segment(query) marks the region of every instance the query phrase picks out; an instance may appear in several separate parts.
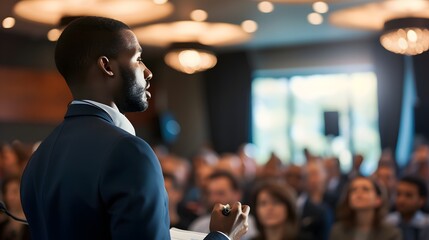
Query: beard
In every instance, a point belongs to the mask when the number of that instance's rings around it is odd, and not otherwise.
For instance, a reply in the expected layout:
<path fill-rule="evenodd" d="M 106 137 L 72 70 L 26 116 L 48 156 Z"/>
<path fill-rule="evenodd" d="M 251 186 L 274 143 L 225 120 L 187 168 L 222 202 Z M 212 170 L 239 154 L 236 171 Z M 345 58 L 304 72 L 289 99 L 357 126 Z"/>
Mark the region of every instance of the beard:
<path fill-rule="evenodd" d="M 133 71 L 127 69 L 121 68 L 120 72 L 120 76 L 123 82 L 122 88 L 119 96 L 116 102 L 118 108 L 122 113 L 129 112 L 143 112 L 148 108 L 149 104 L 146 98 L 144 98 L 145 92 L 145 87 L 139 85 L 135 75 Z"/>

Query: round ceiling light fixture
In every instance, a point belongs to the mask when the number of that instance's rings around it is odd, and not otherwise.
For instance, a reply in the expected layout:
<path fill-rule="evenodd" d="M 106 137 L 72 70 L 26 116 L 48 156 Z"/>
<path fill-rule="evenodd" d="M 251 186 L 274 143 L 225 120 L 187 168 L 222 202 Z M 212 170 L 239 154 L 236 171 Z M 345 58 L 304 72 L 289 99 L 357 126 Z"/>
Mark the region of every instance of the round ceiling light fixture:
<path fill-rule="evenodd" d="M 134 25 L 159 19 L 167 16 L 173 12 L 173 5 L 167 2 L 159 4 L 149 0 L 140 0 L 138 1 L 132 0 L 63 0 L 21 0 L 14 7 L 14 13 L 20 17 L 35 22 L 51 25 L 57 25 L 62 17 L 67 16 L 100 16 L 107 17 L 119 20 L 129 25 Z"/>
<path fill-rule="evenodd" d="M 167 65 L 179 71 L 190 74 L 206 70 L 215 66 L 217 61 L 216 56 L 206 47 L 216 47 L 237 44 L 249 40 L 252 35 L 244 31 L 241 26 L 227 23 L 212 22 L 182 21 L 177 21 L 175 22 L 154 24 L 147 26 L 134 28 L 133 31 L 141 44 L 163 47 L 170 46 L 169 50 L 164 59 Z"/>
<path fill-rule="evenodd" d="M 220 46 L 237 44 L 248 40 L 252 37 L 238 25 L 223 23 L 199 22 L 193 21 L 178 21 L 174 22 L 154 24 L 142 27 L 137 27 L 132 30 L 142 44 L 157 46 L 162 47 L 166 47 L 173 43 L 179 42 L 194 42 L 210 46 Z"/>
<path fill-rule="evenodd" d="M 398 54 L 411 55 L 417 55 L 423 53 L 429 49 L 429 19 L 425 18 L 400 18 L 387 21 L 384 26 L 383 32 L 380 38 L 380 41 L 383 47 L 390 51 Z"/>
<path fill-rule="evenodd" d="M 381 31 L 380 43 L 388 50 L 399 54 L 412 55 L 419 54 L 427 50 L 426 46 L 429 37 L 428 33 L 429 27 L 428 23 L 429 19 L 429 1 L 421 0 L 386 0 L 381 2 L 369 3 L 336 11 L 331 14 L 329 19 L 331 24 L 341 27 L 377 31 Z"/>
<path fill-rule="evenodd" d="M 192 74 L 206 70 L 214 67 L 217 63 L 217 59 L 214 53 L 210 51 L 208 46 L 196 43 L 173 43 L 170 47 L 170 49 L 164 58 L 165 63 L 174 69 L 188 74 Z"/>

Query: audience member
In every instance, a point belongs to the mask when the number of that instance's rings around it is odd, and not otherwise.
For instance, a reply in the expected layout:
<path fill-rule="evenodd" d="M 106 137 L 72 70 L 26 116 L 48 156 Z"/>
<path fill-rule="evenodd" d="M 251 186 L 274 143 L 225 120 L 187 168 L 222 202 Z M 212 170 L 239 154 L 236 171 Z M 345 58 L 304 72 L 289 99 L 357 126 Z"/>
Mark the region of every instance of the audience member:
<path fill-rule="evenodd" d="M 22 169 L 19 163 L 19 160 L 17 155 L 12 145 L 8 144 L 4 144 L 2 147 L 2 152 L 1 150 L 2 155 L 1 159 L 2 161 L 0 165 L 1 167 L 0 171 L 1 169 L 0 175 L 2 178 L 6 178 L 10 176 L 18 176 L 22 174 Z"/>
<path fill-rule="evenodd" d="M 413 153 L 411 157 L 411 159 L 408 165 L 408 169 L 406 169 L 406 174 L 409 175 L 416 175 L 418 176 L 425 181 L 426 184 L 429 184 L 429 146 L 425 144 L 420 144 L 422 145 L 417 146 Z"/>
<path fill-rule="evenodd" d="M 349 176 L 349 179 L 353 179 L 359 176 L 361 176 L 363 175 L 361 171 L 361 166 L 364 160 L 364 156 L 360 154 L 357 154 L 353 156 L 353 161 L 352 168 L 348 176 Z"/>
<path fill-rule="evenodd" d="M 21 206 L 20 193 L 20 178 L 17 176 L 9 176 L 5 178 L 2 184 L 2 189 L 3 200 L 8 211 L 15 216 L 25 220 L 25 216 Z M 5 240 L 25 240 L 30 239 L 30 235 L 29 231 L 28 226 L 21 223 L 13 220 L 10 218 L 5 218 L 0 224 L 0 239 Z"/>
<path fill-rule="evenodd" d="M 17 158 L 18 167 L 20 168 L 19 176 L 20 175 L 21 175 L 31 156 L 34 151 L 33 148 L 34 148 L 34 144 L 30 144 L 21 142 L 21 141 L 16 140 L 12 142 L 11 146 L 13 149 Z"/>
<path fill-rule="evenodd" d="M 261 179 L 265 180 L 270 179 L 276 179 L 281 178 L 281 177 L 283 173 L 284 167 L 283 163 L 279 157 L 273 152 L 271 154 L 269 159 L 261 169 L 258 175 L 258 178 Z"/>
<path fill-rule="evenodd" d="M 236 178 L 241 180 L 243 176 L 243 170 L 242 161 L 238 155 L 237 154 L 229 153 L 225 153 L 220 156 L 219 160 L 215 166 L 215 170 L 225 171 L 229 172 L 235 176 Z"/>
<path fill-rule="evenodd" d="M 176 176 L 170 173 L 163 173 L 165 186 L 168 196 L 168 202 L 169 206 L 168 207 L 169 211 L 170 223 L 170 227 L 175 227 L 181 229 L 187 229 L 189 225 L 191 220 L 186 217 L 188 217 L 186 214 L 180 213 L 179 205 L 182 200 L 183 196 L 183 185 L 177 180 Z"/>
<path fill-rule="evenodd" d="M 348 179 L 346 175 L 342 174 L 340 162 L 338 158 L 334 157 L 330 157 L 325 159 L 323 163 L 327 174 L 327 181 L 325 194 L 324 198 L 325 202 L 329 205 L 332 210 L 335 210 L 338 202 L 341 195 L 342 190 L 347 183 Z"/>
<path fill-rule="evenodd" d="M 311 239 L 328 239 L 329 231 L 333 221 L 333 215 L 332 211 L 324 201 L 324 192 L 326 181 L 326 173 L 322 164 L 319 160 L 314 160 L 309 162 L 308 162 L 304 169 L 305 177 L 305 190 L 298 198 L 297 203 L 298 211 L 301 217 L 301 221 L 300 225 L 301 229 L 301 233 Z"/>
<path fill-rule="evenodd" d="M 422 208 L 426 201 L 428 193 L 427 187 L 423 180 L 417 177 L 412 176 L 408 176 L 401 179 L 397 185 L 396 196 L 396 211 L 388 215 L 386 221 L 398 227 L 402 232 L 403 240 L 424 240 L 429 239 L 429 215 L 424 213 L 420 209 Z"/>
<path fill-rule="evenodd" d="M 378 184 L 380 184 L 386 191 L 387 202 L 389 209 L 393 209 L 394 205 L 394 201 L 396 188 L 396 175 L 395 168 L 391 163 L 383 162 L 379 162 L 379 164 L 376 170 L 373 175 Z"/>
<path fill-rule="evenodd" d="M 239 183 L 237 179 L 230 172 L 224 171 L 216 171 L 209 176 L 207 180 L 206 196 L 207 200 L 207 209 L 212 209 L 215 203 L 228 204 L 232 205 L 234 203 L 241 200 L 241 191 Z M 198 218 L 190 224 L 189 230 L 206 233 L 209 233 L 210 214 L 206 214 Z M 255 236 L 256 232 L 256 227 L 254 223 L 254 220 L 250 215 L 248 221 L 249 225 L 249 229 L 243 239 L 248 239 Z"/>
<path fill-rule="evenodd" d="M 412 157 L 405 171 L 407 175 L 411 175 L 416 176 L 420 178 L 424 181 L 427 186 L 429 186 L 429 146 L 426 144 L 421 144 L 416 147 L 416 148 L 412 155 Z M 422 212 L 429 213 L 429 198 L 427 198 L 426 202 L 423 208 L 422 207 Z"/>
<path fill-rule="evenodd" d="M 345 194 L 339 204 L 338 211 L 338 222 L 333 225 L 330 236 L 330 240 L 342 240 L 346 239 L 363 240 L 397 240 L 401 239 L 401 234 L 398 229 L 385 223 L 384 222 L 387 207 L 385 198 L 376 182 L 369 178 L 360 176 L 350 181 L 350 183 L 345 190 Z"/>
<path fill-rule="evenodd" d="M 257 147 L 253 144 L 249 143 L 245 143 L 240 146 L 237 153 L 240 158 L 242 167 L 242 174 L 241 174 L 245 180 L 246 181 L 251 181 L 254 179 L 258 169 L 258 166 L 255 157 L 257 151 Z"/>
<path fill-rule="evenodd" d="M 173 174 L 181 186 L 186 187 L 188 184 L 190 177 L 191 171 L 191 167 L 189 161 L 185 159 L 171 154 L 167 154 L 159 158 L 161 167 L 163 172 L 166 173 Z"/>
<path fill-rule="evenodd" d="M 252 202 L 253 204 L 252 211 L 254 212 L 256 224 L 259 234 L 252 240 L 286 240 L 301 239 L 299 236 L 299 226 L 298 228 L 299 218 L 296 209 L 296 203 L 292 193 L 286 186 L 287 185 L 274 182 L 266 182 L 257 187 L 254 193 Z"/>
<path fill-rule="evenodd" d="M 302 193 L 304 186 L 303 181 L 304 175 L 302 167 L 297 165 L 291 164 L 285 169 L 284 176 L 285 179 L 287 184 L 295 191 L 295 195 L 298 196 Z"/>
<path fill-rule="evenodd" d="M 253 188 L 258 181 L 256 177 L 259 170 L 260 171 L 255 158 L 257 149 L 255 145 L 250 143 L 245 143 L 240 146 L 238 151 L 238 155 L 241 161 L 242 176 L 241 180 L 242 192 L 242 202 L 246 203 L 251 202 Z"/>
<path fill-rule="evenodd" d="M 192 181 L 190 186 L 186 191 L 183 201 L 184 201 L 184 210 L 186 211 L 189 218 L 194 220 L 200 216 L 207 213 L 204 204 L 204 196 L 203 192 L 205 191 L 207 183 L 207 178 L 214 172 L 214 167 L 217 163 L 219 159 L 217 154 L 213 151 L 207 148 L 202 148 L 199 153 L 192 158 Z"/>

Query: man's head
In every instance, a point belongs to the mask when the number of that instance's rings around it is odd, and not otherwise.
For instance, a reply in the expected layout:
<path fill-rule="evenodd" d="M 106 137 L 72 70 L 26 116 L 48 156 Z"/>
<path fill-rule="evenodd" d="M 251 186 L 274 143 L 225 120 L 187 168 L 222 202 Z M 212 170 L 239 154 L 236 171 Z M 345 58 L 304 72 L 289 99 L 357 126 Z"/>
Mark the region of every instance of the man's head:
<path fill-rule="evenodd" d="M 170 207 L 177 207 L 177 206 L 182 199 L 183 195 L 183 187 L 177 179 L 176 176 L 170 173 L 163 173 L 164 180 L 164 184 L 168 195 L 169 203 Z"/>
<path fill-rule="evenodd" d="M 364 160 L 364 159 L 363 155 L 359 154 L 356 154 L 353 158 L 353 170 L 359 171 L 362 164 Z"/>
<path fill-rule="evenodd" d="M 408 176 L 401 179 L 398 184 L 396 189 L 397 193 L 396 198 L 396 208 L 399 213 L 404 216 L 411 216 L 422 207 L 425 203 L 427 196 L 428 191 L 426 185 L 422 179 L 412 176 Z"/>
<path fill-rule="evenodd" d="M 150 93 L 146 91 L 149 86 L 148 82 L 152 76 L 152 74 L 143 63 L 141 57 L 141 48 L 136 37 L 129 27 L 123 23 L 112 19 L 97 17 L 83 17 L 71 22 L 66 28 L 58 40 L 55 52 L 55 61 L 58 69 L 65 79 L 75 99 L 83 99 L 94 100 L 109 105 L 116 104 L 121 112 L 143 111 L 148 107 L 148 103 L 147 99 L 150 98 Z"/>
<path fill-rule="evenodd" d="M 237 179 L 230 172 L 224 171 L 215 171 L 208 177 L 207 182 L 207 187 L 206 189 L 207 197 L 210 209 L 217 203 L 226 204 L 233 204 L 241 199 L 241 193 L 239 183 Z"/>
<path fill-rule="evenodd" d="M 304 185 L 303 187 L 304 172 L 301 166 L 295 165 L 289 165 L 286 169 L 284 174 L 286 182 L 290 186 L 295 190 L 297 195 L 298 195 L 303 191 Z"/>
<path fill-rule="evenodd" d="M 341 175 L 341 171 L 340 162 L 338 158 L 334 157 L 328 157 L 330 158 L 326 158 L 323 163 L 327 174 L 328 178 L 329 179 L 340 176 Z"/>
<path fill-rule="evenodd" d="M 384 186 L 389 192 L 394 192 L 394 191 L 396 184 L 396 175 L 395 168 L 389 164 L 380 164 L 377 169 L 375 173 L 375 177 L 383 187 Z"/>
<path fill-rule="evenodd" d="M 327 178 L 326 170 L 325 169 L 323 163 L 317 160 L 315 160 L 307 163 L 304 170 L 305 176 L 306 189 L 310 194 L 318 192 L 323 192 L 324 190 Z"/>

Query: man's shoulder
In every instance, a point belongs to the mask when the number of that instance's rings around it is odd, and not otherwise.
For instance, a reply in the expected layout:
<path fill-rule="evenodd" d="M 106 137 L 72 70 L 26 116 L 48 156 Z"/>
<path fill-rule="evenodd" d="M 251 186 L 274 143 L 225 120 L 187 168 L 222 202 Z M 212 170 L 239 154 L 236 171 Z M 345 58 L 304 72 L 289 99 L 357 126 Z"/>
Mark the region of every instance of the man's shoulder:
<path fill-rule="evenodd" d="M 222 233 L 216 232 L 212 232 L 208 234 L 204 239 L 205 240 L 228 240 L 228 238 L 224 235 Z"/>

